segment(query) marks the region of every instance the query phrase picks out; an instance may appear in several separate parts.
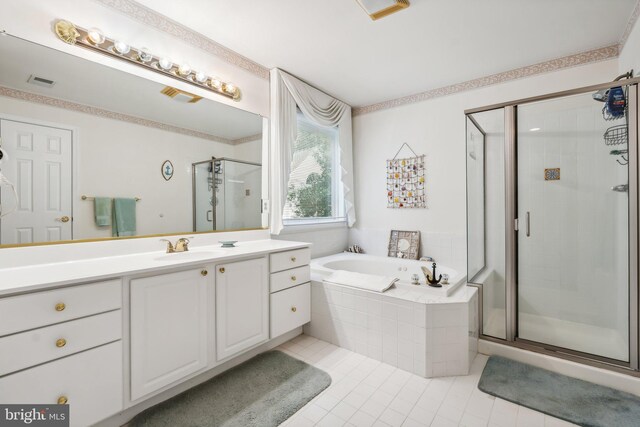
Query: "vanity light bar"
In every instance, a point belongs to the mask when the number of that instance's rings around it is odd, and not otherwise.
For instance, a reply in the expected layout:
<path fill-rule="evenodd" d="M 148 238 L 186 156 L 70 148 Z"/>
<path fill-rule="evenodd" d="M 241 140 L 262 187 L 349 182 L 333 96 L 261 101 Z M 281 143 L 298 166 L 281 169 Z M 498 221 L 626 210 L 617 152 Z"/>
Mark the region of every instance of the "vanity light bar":
<path fill-rule="evenodd" d="M 210 77 L 203 72 L 193 70 L 187 63 L 175 64 L 167 58 L 154 56 L 145 48 L 139 48 L 133 47 L 122 41 L 108 38 L 97 29 L 85 29 L 65 20 L 58 20 L 53 27 L 58 38 L 68 44 L 79 46 L 108 55 L 171 77 L 224 96 L 236 101 L 240 100 L 241 92 L 239 88 L 231 83 L 222 81 L 215 77 Z"/>

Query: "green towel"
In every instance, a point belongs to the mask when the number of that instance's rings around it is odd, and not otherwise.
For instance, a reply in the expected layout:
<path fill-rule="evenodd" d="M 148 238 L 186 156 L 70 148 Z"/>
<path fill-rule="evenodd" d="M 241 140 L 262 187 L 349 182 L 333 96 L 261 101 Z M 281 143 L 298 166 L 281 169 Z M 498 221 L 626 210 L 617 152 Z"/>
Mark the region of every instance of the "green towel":
<path fill-rule="evenodd" d="M 114 198 L 113 210 L 112 235 L 115 237 L 132 236 L 136 235 L 136 200 L 131 198 Z"/>
<path fill-rule="evenodd" d="M 105 226 L 111 226 L 112 210 L 112 199 L 105 197 L 95 197 L 94 201 L 95 219 L 96 226 L 100 227 Z"/>

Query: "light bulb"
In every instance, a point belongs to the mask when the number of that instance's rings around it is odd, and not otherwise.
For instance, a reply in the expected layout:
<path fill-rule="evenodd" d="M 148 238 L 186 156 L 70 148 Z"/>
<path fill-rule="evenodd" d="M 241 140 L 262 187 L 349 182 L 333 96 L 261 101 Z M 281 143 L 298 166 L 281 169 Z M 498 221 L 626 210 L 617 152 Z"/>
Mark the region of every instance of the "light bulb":
<path fill-rule="evenodd" d="M 143 47 L 138 49 L 138 60 L 144 63 L 146 63 L 152 60 L 154 58 L 146 47 Z"/>
<path fill-rule="evenodd" d="M 114 50 L 118 53 L 122 55 L 128 54 L 130 50 L 130 46 L 126 43 L 122 41 L 116 41 L 114 44 Z"/>
<path fill-rule="evenodd" d="M 191 72 L 191 67 L 188 63 L 184 63 L 180 65 L 178 69 L 178 74 L 180 74 L 182 76 L 186 76 L 190 74 Z"/>
<path fill-rule="evenodd" d="M 160 67 L 162 69 L 166 71 L 170 70 L 173 66 L 173 64 L 171 60 L 165 57 L 159 60 L 158 64 Z"/>
<path fill-rule="evenodd" d="M 207 79 L 207 75 L 204 73 L 200 71 L 199 71 L 195 73 L 195 80 L 199 83 L 203 84 L 205 83 Z"/>
<path fill-rule="evenodd" d="M 237 90 L 234 84 L 230 83 L 226 83 L 224 87 L 225 92 L 229 93 L 230 94 L 234 94 L 236 91 Z"/>
<path fill-rule="evenodd" d="M 92 28 L 87 31 L 87 35 L 90 42 L 96 45 L 100 45 L 101 44 L 105 41 L 105 37 L 102 32 L 102 31 L 96 28 Z"/>
<path fill-rule="evenodd" d="M 222 85 L 222 82 L 217 78 L 212 78 L 210 83 L 211 87 L 215 88 L 216 89 L 221 89 Z"/>

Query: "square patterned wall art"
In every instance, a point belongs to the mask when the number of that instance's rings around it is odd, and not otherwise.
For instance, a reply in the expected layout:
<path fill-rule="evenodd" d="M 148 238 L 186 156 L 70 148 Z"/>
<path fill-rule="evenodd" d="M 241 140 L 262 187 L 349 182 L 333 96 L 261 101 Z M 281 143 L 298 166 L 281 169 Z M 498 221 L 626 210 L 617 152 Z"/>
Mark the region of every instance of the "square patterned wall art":
<path fill-rule="evenodd" d="M 387 160 L 387 192 L 388 208 L 426 208 L 425 177 L 425 155 L 408 158 Z"/>

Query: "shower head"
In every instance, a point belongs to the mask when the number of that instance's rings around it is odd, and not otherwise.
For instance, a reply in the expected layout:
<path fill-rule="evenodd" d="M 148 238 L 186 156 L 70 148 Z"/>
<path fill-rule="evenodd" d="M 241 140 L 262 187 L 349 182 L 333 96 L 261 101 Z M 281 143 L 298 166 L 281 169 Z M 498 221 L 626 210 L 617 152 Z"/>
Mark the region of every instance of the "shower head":
<path fill-rule="evenodd" d="M 597 101 L 604 102 L 606 102 L 608 98 L 609 89 L 602 89 L 592 94 L 592 98 Z"/>

